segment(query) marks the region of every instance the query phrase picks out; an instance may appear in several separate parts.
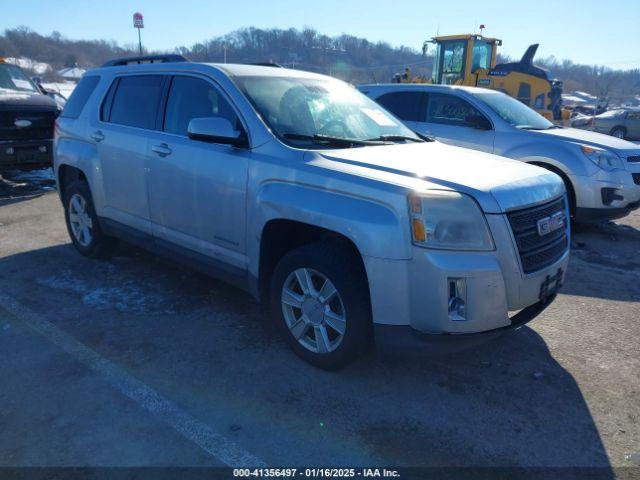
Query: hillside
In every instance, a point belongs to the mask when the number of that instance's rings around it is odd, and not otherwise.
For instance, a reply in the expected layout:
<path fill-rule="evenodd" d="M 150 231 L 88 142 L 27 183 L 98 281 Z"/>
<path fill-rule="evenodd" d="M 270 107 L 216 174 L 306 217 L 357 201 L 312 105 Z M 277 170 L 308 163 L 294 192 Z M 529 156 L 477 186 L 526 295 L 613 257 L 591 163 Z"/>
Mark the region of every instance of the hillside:
<path fill-rule="evenodd" d="M 403 71 L 405 67 L 410 67 L 413 75 L 430 76 L 433 58 L 429 56 L 423 57 L 420 51 L 407 47 L 393 47 L 383 42 L 371 42 L 365 39 L 345 34 L 334 37 L 324 35 L 312 29 L 262 29 L 249 27 L 187 47 L 176 47 L 172 53 L 180 53 L 195 61 L 223 62 L 226 56 L 227 62 L 260 62 L 271 61 L 290 67 L 330 74 L 352 82 L 389 82 L 394 74 Z M 7 30 L 0 37 L 0 56 L 23 57 L 50 64 L 53 71 L 77 64 L 82 67 L 96 66 L 111 58 L 136 54 L 134 46 L 121 46 L 112 41 L 98 40 L 88 40 L 76 41 L 67 39 L 57 32 L 45 36 L 23 27 Z M 569 60 L 560 61 L 552 57 L 547 59 L 539 59 L 536 63 L 551 70 L 554 76 L 565 81 L 565 91 L 580 90 L 602 97 L 622 98 L 640 93 L 640 70 L 617 71 L 601 67 L 575 64 Z"/>

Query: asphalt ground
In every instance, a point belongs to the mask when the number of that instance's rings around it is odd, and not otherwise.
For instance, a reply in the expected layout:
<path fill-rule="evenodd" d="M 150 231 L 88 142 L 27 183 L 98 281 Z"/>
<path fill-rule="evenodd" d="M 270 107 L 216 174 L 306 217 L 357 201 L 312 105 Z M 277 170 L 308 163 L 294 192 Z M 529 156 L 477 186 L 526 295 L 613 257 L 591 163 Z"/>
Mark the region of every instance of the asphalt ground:
<path fill-rule="evenodd" d="M 575 229 L 572 256 L 564 288 L 554 303 L 529 325 L 481 345 L 448 353 L 386 356 L 373 352 L 342 371 L 329 373 L 305 364 L 290 351 L 266 318 L 263 308 L 242 291 L 124 244 L 110 261 L 90 260 L 78 254 L 70 244 L 57 195 L 46 171 L 29 175 L 7 174 L 0 183 L 0 467 L 190 467 L 258 465 L 278 466 L 509 467 L 596 467 L 597 478 L 640 474 L 640 226 L 640 212 L 619 220 Z"/>

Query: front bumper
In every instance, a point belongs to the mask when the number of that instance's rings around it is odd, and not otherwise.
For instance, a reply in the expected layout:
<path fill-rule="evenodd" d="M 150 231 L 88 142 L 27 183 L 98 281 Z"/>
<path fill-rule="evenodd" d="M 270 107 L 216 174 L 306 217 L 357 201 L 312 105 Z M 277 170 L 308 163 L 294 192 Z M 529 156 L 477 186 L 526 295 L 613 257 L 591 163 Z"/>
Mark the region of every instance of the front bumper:
<path fill-rule="evenodd" d="M 584 222 L 619 218 L 623 217 L 640 206 L 640 184 L 635 183 L 640 173 L 640 164 L 627 163 L 628 170 L 618 170 L 611 172 L 600 170 L 592 176 L 570 176 L 576 195 L 576 205 L 575 220 Z M 607 196 L 611 200 L 604 201 Z M 602 193 L 608 190 L 608 195 Z"/>
<path fill-rule="evenodd" d="M 510 318 L 510 324 L 505 326 L 481 332 L 457 334 L 448 333 L 434 334 L 421 332 L 410 326 L 375 324 L 374 329 L 376 348 L 382 350 L 423 351 L 427 344 L 431 353 L 444 353 L 449 352 L 454 348 L 466 347 L 481 343 L 506 333 L 520 328 L 540 315 L 556 298 L 556 293 L 520 311 Z"/>
<path fill-rule="evenodd" d="M 4 140 L 0 141 L 0 168 L 32 168 L 38 166 L 52 166 L 53 156 L 52 152 L 53 146 L 53 139 L 42 139 L 40 140 Z"/>
<path fill-rule="evenodd" d="M 490 252 L 465 252 L 432 250 L 414 247 L 412 259 L 407 261 L 393 260 L 364 257 L 369 281 L 375 330 L 384 336 L 384 330 L 394 326 L 405 326 L 419 335 L 443 335 L 474 334 L 498 331 L 526 323 L 541 312 L 563 282 L 569 259 L 569 249 L 554 263 L 538 271 L 528 274 L 523 273 L 515 243 L 505 215 L 486 215 L 497 249 Z M 451 314 L 449 307 L 450 280 L 465 279 L 466 289 L 466 314 L 463 320 Z"/>

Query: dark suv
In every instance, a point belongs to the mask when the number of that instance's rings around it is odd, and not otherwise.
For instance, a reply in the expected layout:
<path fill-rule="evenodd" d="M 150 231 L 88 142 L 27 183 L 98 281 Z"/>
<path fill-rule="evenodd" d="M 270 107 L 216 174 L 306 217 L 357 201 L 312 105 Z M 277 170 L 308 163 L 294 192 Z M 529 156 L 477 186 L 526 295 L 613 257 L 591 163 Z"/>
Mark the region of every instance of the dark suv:
<path fill-rule="evenodd" d="M 0 169 L 12 168 L 29 169 L 52 165 L 52 142 L 54 130 L 54 123 L 59 111 L 54 100 L 42 92 L 36 84 L 17 66 L 7 63 L 0 59 Z"/>

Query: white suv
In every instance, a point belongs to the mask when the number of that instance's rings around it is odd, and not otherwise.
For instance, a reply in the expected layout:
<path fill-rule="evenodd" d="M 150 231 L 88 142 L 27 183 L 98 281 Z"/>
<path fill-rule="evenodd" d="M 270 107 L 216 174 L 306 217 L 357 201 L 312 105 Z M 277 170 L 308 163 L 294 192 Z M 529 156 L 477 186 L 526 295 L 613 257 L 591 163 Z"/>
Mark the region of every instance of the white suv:
<path fill-rule="evenodd" d="M 399 337 L 414 341 L 434 335 L 473 334 L 517 327 L 535 317 L 555 296 L 567 267 L 570 243 L 564 185 L 558 176 L 540 168 L 481 153 L 422 140 L 366 96 L 345 83 L 329 77 L 270 66 L 197 64 L 174 57 L 117 60 L 86 74 L 70 100 L 76 108 L 62 114 L 57 123 L 55 143 L 55 171 L 71 238 L 78 251 L 93 258 L 109 255 L 118 237 L 186 263 L 245 289 L 271 306 L 274 318 L 296 353 L 322 368 L 336 368 L 347 364 L 372 343 Z"/>

